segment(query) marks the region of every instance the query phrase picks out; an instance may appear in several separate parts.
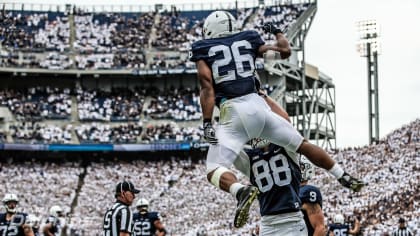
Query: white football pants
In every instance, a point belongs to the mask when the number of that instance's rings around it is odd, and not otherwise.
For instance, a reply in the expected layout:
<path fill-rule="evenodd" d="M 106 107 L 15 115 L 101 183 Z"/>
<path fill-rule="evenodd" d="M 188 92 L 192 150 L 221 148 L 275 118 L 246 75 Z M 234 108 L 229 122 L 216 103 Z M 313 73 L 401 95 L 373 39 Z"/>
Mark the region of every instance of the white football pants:
<path fill-rule="evenodd" d="M 286 120 L 273 112 L 262 97 L 255 93 L 227 100 L 220 107 L 220 116 L 219 123 L 216 127 L 216 135 L 218 139 L 218 145 L 210 145 L 207 157 L 207 173 L 221 166 L 230 168 L 235 160 L 238 154 L 243 147 L 245 143 L 254 138 L 264 138 L 275 144 L 279 145 L 292 152 L 296 152 L 304 139 L 291 124 Z"/>

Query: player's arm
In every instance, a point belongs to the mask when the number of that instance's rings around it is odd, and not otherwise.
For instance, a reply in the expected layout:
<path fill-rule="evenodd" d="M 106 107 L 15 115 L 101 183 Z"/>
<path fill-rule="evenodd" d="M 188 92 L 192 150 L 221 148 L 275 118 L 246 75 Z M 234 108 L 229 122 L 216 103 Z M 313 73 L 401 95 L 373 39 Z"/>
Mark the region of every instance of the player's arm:
<path fill-rule="evenodd" d="M 154 225 L 157 230 L 156 232 L 156 236 L 162 236 L 166 235 L 166 231 L 162 223 L 159 219 L 158 219 L 154 221 Z"/>
<path fill-rule="evenodd" d="M 201 86 L 200 95 L 200 100 L 203 116 L 203 120 L 210 120 L 212 119 L 213 111 L 215 103 L 215 95 L 212 82 L 212 74 L 210 69 L 207 65 L 204 60 L 200 60 L 196 62 L 198 77 Z"/>
<path fill-rule="evenodd" d="M 52 234 L 51 231 L 52 227 L 53 227 L 52 223 L 50 223 L 46 224 L 43 228 L 43 232 L 45 236 L 54 236 L 53 232 Z"/>
<path fill-rule="evenodd" d="M 30 225 L 26 224 L 24 224 L 22 225 L 23 231 L 25 236 L 34 236 L 34 233 Z"/>
<path fill-rule="evenodd" d="M 121 232 L 120 231 L 119 236 L 130 236 L 131 234 L 127 232 Z"/>
<path fill-rule="evenodd" d="M 357 234 L 359 232 L 360 228 L 360 223 L 358 219 L 357 218 L 356 216 L 355 218 L 354 225 L 353 229 L 349 229 L 349 233 L 355 235 L 353 234 Z"/>
<path fill-rule="evenodd" d="M 310 223 L 314 230 L 314 236 L 325 236 L 326 232 L 324 224 L 324 217 L 323 212 L 319 204 L 317 203 L 309 203 L 307 202 L 302 205 L 302 209 L 307 213 Z"/>
<path fill-rule="evenodd" d="M 266 33 L 270 33 L 276 36 L 277 41 L 276 45 L 264 45 L 260 46 L 258 51 L 259 55 L 260 56 L 261 56 L 269 50 L 271 50 L 279 52 L 282 59 L 287 59 L 291 54 L 291 48 L 289 42 L 280 29 L 276 28 L 274 24 L 272 23 L 265 23 L 263 27 L 263 29 Z"/>

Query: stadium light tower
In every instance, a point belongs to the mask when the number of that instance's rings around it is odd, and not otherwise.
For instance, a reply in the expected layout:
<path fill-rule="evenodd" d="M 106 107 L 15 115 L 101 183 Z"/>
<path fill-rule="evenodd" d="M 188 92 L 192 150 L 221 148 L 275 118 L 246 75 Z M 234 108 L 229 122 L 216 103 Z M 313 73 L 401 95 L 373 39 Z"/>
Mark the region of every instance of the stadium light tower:
<path fill-rule="evenodd" d="M 378 56 L 380 53 L 380 44 L 378 38 L 380 33 L 379 26 L 375 20 L 364 20 L 356 23 L 357 29 L 358 27 L 359 39 L 357 45 L 357 49 L 361 56 L 367 58 L 368 74 L 368 86 L 369 130 L 369 143 L 371 144 L 379 141 L 379 117 L 378 86 Z"/>

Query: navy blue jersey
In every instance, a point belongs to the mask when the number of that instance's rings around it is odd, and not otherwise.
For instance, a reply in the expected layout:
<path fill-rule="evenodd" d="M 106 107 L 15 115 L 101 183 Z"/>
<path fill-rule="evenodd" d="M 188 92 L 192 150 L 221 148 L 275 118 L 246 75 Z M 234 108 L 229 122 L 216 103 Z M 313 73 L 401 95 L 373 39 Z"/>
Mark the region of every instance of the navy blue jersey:
<path fill-rule="evenodd" d="M 32 226 L 33 233 L 34 231 L 34 236 L 41 236 L 39 230 L 39 228 L 33 228 Z"/>
<path fill-rule="evenodd" d="M 14 215 L 10 221 L 6 221 L 6 213 L 2 213 L 1 215 L 0 213 L 0 235 L 5 236 L 24 236 L 24 234 L 22 226 L 26 220 L 27 214 L 23 213 L 18 213 L 14 214 Z"/>
<path fill-rule="evenodd" d="M 59 218 L 54 216 L 49 216 L 46 221 L 46 224 L 50 224 L 53 226 L 50 229 L 50 233 L 54 233 L 52 234 L 57 235 L 60 233 L 61 227 L 61 223 Z"/>
<path fill-rule="evenodd" d="M 317 187 L 310 185 L 303 185 L 305 186 L 301 186 L 299 193 L 300 201 L 301 199 L 302 204 L 309 203 L 314 204 L 318 204 L 322 209 L 322 195 L 320 191 Z M 308 231 L 308 235 L 313 235 L 314 231 L 314 230 L 309 220 L 309 218 L 305 210 L 304 212 L 303 210 L 304 218 Z"/>
<path fill-rule="evenodd" d="M 345 224 L 330 224 L 329 227 L 329 232 L 333 232 L 334 236 L 348 236 L 349 226 Z"/>
<path fill-rule="evenodd" d="M 301 175 L 299 167 L 289 156 L 283 148 L 273 144 L 270 144 L 265 152 L 261 149 L 246 151 L 250 159 L 251 172 L 250 175 L 250 180 L 253 185 L 258 187 L 260 193 L 258 197 L 260 205 L 260 213 L 262 216 L 267 215 L 272 215 L 299 211 L 301 207 L 301 203 L 299 197 L 299 191 Z"/>
<path fill-rule="evenodd" d="M 158 212 L 149 212 L 143 215 L 137 212 L 133 214 L 133 236 L 148 236 L 155 235 L 157 229 L 155 228 L 154 223 L 156 220 L 160 220 L 160 216 Z"/>
<path fill-rule="evenodd" d="M 255 77 L 255 60 L 258 54 L 258 48 L 265 43 L 256 31 L 244 31 L 225 37 L 217 38 L 198 41 L 193 44 L 190 56 L 190 60 L 195 62 L 200 60 L 204 60 L 211 70 L 213 79 L 213 85 L 216 97 L 217 106 L 223 98 L 227 99 L 237 97 L 256 92 Z"/>

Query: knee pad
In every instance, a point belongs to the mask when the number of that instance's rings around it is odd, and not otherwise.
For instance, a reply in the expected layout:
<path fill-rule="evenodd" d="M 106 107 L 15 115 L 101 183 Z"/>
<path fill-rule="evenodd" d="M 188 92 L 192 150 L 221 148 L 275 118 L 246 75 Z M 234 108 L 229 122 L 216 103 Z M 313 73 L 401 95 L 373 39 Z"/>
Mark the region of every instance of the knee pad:
<path fill-rule="evenodd" d="M 220 179 L 221 175 L 222 175 L 227 172 L 233 173 L 233 172 L 226 168 L 227 167 L 220 167 L 216 168 L 211 178 L 211 183 L 218 188 L 220 188 L 219 183 L 220 183 Z"/>

